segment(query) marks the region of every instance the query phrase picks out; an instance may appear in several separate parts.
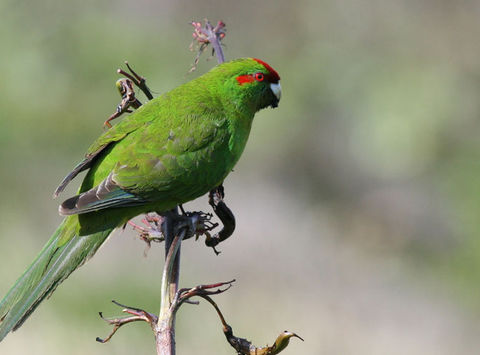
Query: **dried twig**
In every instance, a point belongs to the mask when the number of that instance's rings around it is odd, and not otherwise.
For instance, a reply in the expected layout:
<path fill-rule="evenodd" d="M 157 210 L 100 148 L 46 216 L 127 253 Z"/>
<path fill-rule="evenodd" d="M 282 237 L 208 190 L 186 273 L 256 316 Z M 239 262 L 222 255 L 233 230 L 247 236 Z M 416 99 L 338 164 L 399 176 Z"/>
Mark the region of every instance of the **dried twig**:
<path fill-rule="evenodd" d="M 164 236 L 161 231 L 161 223 L 162 217 L 156 214 L 148 214 L 141 220 L 145 225 L 145 227 L 137 225 L 132 221 L 128 221 L 128 224 L 132 226 L 134 230 L 138 232 L 140 240 L 145 241 L 146 245 L 144 252 L 144 256 L 146 257 L 149 250 L 150 250 L 152 241 L 159 243 L 165 240 Z"/>
<path fill-rule="evenodd" d="M 119 92 L 122 97 L 122 99 L 120 103 L 117 107 L 115 112 L 104 122 L 104 126 L 111 128 L 112 126 L 110 123 L 110 121 L 120 116 L 126 112 L 131 112 L 130 107 L 135 109 L 139 108 L 142 104 L 135 96 L 135 92 L 133 87 L 133 83 L 130 79 L 126 78 L 122 78 L 117 81 L 116 85 Z"/>
<path fill-rule="evenodd" d="M 202 285 L 189 289 L 185 288 L 178 291 L 173 307 L 175 307 L 175 311 L 180 307 L 182 303 L 186 302 L 193 297 L 200 297 L 206 300 L 213 306 L 217 313 L 223 326 L 223 332 L 229 344 L 236 350 L 238 354 L 247 355 L 274 355 L 279 353 L 285 349 L 288 346 L 290 338 L 296 337 L 304 341 L 301 337 L 294 333 L 287 331 L 282 332 L 276 339 L 272 346 L 258 347 L 254 346 L 251 342 L 246 339 L 234 336 L 232 327 L 227 323 L 220 309 L 210 296 L 222 293 L 228 290 L 236 280 L 225 282 L 207 285 Z M 227 285 L 227 287 L 221 289 L 221 287 Z M 213 288 L 217 289 L 212 291 Z"/>
<path fill-rule="evenodd" d="M 121 102 L 117 107 L 115 112 L 104 122 L 104 126 L 111 128 L 110 121 L 120 116 L 126 112 L 133 112 L 129 108 L 137 109 L 143 104 L 135 96 L 134 84 L 142 90 L 149 100 L 153 99 L 150 89 L 147 87 L 145 78 L 137 74 L 131 67 L 127 61 L 125 63 L 131 74 L 126 72 L 122 69 L 117 69 L 117 73 L 124 75 L 127 78 L 121 78 L 116 82 L 116 86 L 122 98 Z"/>
<path fill-rule="evenodd" d="M 105 343 L 109 341 L 113 336 L 119 328 L 126 324 L 139 321 L 144 321 L 150 324 L 153 330 L 155 331 L 156 325 L 159 318 L 155 315 L 138 308 L 130 307 L 123 305 L 113 300 L 112 301 L 113 303 L 123 308 L 122 312 L 133 314 L 129 317 L 108 319 L 104 317 L 102 312 L 99 312 L 100 317 L 108 323 L 114 326 L 109 335 L 104 339 L 97 337 L 96 340 L 101 343 Z"/>
<path fill-rule="evenodd" d="M 150 90 L 146 84 L 146 79 L 142 76 L 136 73 L 131 67 L 127 61 L 125 61 L 125 64 L 130 72 L 130 73 L 125 72 L 123 69 L 117 69 L 117 73 L 121 74 L 125 76 L 129 79 L 138 87 L 139 87 L 149 100 L 153 100 L 153 96 Z"/>
<path fill-rule="evenodd" d="M 189 72 L 192 72 L 196 70 L 200 57 L 208 46 L 210 43 L 212 46 L 212 55 L 215 54 L 217 58 L 218 63 L 223 63 L 225 59 L 222 48 L 221 42 L 226 34 L 225 23 L 220 20 L 214 28 L 209 21 L 205 18 L 205 25 L 203 28 L 201 23 L 193 21 L 191 24 L 194 28 L 193 37 L 194 38 L 190 46 L 190 51 L 198 50 L 192 66 Z"/>
<path fill-rule="evenodd" d="M 183 288 L 177 291 L 169 307 L 167 320 L 173 320 L 177 311 L 183 303 L 189 303 L 198 304 L 198 302 L 191 301 L 191 297 L 198 297 L 202 298 L 211 304 L 217 312 L 223 327 L 223 332 L 228 342 L 235 350 L 237 354 L 246 355 L 277 355 L 289 345 L 290 338 L 295 337 L 304 340 L 294 332 L 284 331 L 277 337 L 272 346 L 257 347 L 245 338 L 238 337 L 233 334 L 233 329 L 226 321 L 219 307 L 213 300 L 211 296 L 223 293 L 231 288 L 235 280 L 230 281 L 204 285 L 199 285 L 192 288 Z M 144 310 L 132 307 L 125 306 L 115 301 L 111 301 L 115 304 L 123 308 L 123 312 L 131 314 L 132 316 L 121 318 L 106 319 L 100 311 L 99 313 L 101 318 L 113 326 L 113 328 L 109 335 L 104 339 L 97 337 L 96 340 L 102 343 L 107 343 L 121 326 L 134 322 L 141 321 L 148 322 L 156 335 L 172 329 L 162 327 L 158 317 Z M 166 346 L 171 347 L 170 343 L 166 344 L 162 343 L 162 351 L 164 351 Z"/>

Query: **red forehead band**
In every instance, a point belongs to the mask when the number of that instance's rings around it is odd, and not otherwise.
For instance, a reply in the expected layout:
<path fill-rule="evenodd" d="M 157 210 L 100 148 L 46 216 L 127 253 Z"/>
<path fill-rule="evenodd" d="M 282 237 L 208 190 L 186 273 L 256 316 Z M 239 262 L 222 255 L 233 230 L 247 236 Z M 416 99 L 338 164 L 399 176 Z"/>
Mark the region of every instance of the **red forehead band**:
<path fill-rule="evenodd" d="M 254 60 L 265 67 L 269 72 L 268 76 L 267 74 L 266 76 L 268 81 L 273 83 L 277 83 L 280 79 L 280 77 L 278 74 L 270 65 L 263 61 L 259 59 L 255 58 L 252 59 Z"/>

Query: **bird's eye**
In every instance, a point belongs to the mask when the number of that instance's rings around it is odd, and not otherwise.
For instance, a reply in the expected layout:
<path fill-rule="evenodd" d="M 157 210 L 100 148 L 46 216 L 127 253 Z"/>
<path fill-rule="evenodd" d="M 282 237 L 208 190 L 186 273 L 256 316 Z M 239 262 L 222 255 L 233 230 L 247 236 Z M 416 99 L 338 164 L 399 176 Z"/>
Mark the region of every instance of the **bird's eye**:
<path fill-rule="evenodd" d="M 260 82 L 264 80 L 264 76 L 263 73 L 256 73 L 255 76 L 255 80 Z"/>

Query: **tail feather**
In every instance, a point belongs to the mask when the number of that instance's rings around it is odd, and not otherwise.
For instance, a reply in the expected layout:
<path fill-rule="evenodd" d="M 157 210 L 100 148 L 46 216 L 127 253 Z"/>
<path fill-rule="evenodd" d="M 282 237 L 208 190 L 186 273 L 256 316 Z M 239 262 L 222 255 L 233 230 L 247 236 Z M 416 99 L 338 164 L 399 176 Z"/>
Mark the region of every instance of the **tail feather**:
<path fill-rule="evenodd" d="M 112 229 L 85 236 L 79 236 L 77 230 L 77 215 L 66 218 L 31 265 L 17 281 L 0 303 L 0 341 L 11 331 L 18 329 L 42 301 L 50 296 L 59 284 L 63 281 L 77 268 L 87 261 L 99 248 L 111 233 Z"/>

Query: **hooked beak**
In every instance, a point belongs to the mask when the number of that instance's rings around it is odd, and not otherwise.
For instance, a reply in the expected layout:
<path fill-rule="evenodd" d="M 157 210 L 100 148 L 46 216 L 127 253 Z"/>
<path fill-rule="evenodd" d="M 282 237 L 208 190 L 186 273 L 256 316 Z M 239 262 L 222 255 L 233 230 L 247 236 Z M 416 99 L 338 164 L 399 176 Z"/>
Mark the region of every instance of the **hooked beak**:
<path fill-rule="evenodd" d="M 272 107 L 277 107 L 281 97 L 281 87 L 280 83 L 272 83 L 271 82 L 270 87 L 277 100 L 276 101 L 273 105 L 272 103 Z"/>
<path fill-rule="evenodd" d="M 271 89 L 274 94 L 279 101 L 281 97 L 281 87 L 280 83 L 275 83 L 277 84 L 271 83 L 270 86 Z"/>

